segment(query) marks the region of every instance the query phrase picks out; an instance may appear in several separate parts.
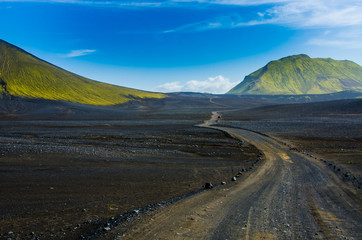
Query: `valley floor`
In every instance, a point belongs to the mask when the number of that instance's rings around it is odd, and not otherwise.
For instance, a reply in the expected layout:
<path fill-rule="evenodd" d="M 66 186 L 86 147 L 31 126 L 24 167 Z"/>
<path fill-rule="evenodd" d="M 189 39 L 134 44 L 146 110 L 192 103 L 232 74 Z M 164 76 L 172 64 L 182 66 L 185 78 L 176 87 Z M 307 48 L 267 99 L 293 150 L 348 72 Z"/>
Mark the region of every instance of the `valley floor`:
<path fill-rule="evenodd" d="M 174 97 L 160 102 L 132 103 L 128 105 L 103 108 L 66 103 L 51 103 L 32 100 L 3 102 L 0 129 L 0 239 L 164 239 L 361 239 L 362 205 L 362 116 L 361 100 L 345 100 L 319 103 L 278 105 L 274 102 L 263 100 L 231 98 L 188 98 Z M 202 191 L 206 181 L 218 185 L 210 190 Z M 219 113 L 213 112 L 212 118 L 201 125 L 215 108 Z M 230 179 L 238 175 L 236 182 Z"/>
<path fill-rule="evenodd" d="M 232 139 L 220 131 L 192 126 L 198 121 L 192 120 L 152 120 L 140 120 L 134 121 L 0 121 L 0 213 L 0 239 L 30 239 L 38 237 L 42 239 L 77 239 L 81 236 L 90 236 L 112 218 L 150 204 L 157 203 L 202 189 L 205 182 L 218 183 L 229 179 L 242 168 L 247 168 L 253 164 L 259 152 L 252 145 L 242 145 L 239 140 Z"/>
<path fill-rule="evenodd" d="M 212 127 L 226 132 L 235 138 L 246 141 L 255 146 L 265 154 L 265 160 L 256 170 L 242 175 L 237 184 L 222 186 L 176 203 L 176 204 L 140 219 L 138 223 L 114 230 L 119 233 L 117 239 L 357 239 L 362 239 L 361 223 L 362 215 L 362 195 L 360 189 L 331 171 L 324 161 L 307 153 L 299 151 L 277 138 L 247 130 L 229 127 Z M 215 123 L 215 117 L 205 125 Z"/>

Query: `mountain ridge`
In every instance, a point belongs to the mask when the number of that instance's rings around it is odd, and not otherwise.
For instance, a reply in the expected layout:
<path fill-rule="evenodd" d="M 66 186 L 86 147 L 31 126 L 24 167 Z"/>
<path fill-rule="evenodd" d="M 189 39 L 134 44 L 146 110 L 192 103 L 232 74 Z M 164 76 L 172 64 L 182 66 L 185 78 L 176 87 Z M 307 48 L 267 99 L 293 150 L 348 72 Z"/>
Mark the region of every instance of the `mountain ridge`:
<path fill-rule="evenodd" d="M 231 94 L 247 95 L 251 94 L 258 95 L 290 95 L 313 94 L 324 94 L 351 90 L 356 91 L 362 91 L 362 67 L 355 63 L 349 60 L 335 60 L 331 58 L 311 58 L 304 53 L 299 55 L 294 55 L 282 58 L 278 60 L 271 61 L 266 65 L 245 77 L 243 81 L 226 93 Z"/>
<path fill-rule="evenodd" d="M 7 95 L 26 98 L 34 98 L 72 102 L 93 105 L 115 105 L 124 103 L 134 99 L 157 98 L 163 98 L 168 96 L 164 94 L 148 92 L 109 84 L 89 79 L 70 72 L 35 56 L 18 47 L 0 39 L 0 95 Z"/>

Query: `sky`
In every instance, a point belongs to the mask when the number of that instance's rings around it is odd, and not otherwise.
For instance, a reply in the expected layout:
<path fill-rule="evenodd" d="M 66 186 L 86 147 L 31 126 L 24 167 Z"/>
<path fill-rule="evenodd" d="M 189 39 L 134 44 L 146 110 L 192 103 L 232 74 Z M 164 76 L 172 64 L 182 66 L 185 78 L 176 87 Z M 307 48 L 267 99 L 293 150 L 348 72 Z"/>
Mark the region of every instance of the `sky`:
<path fill-rule="evenodd" d="M 162 0 L 139 1 L 97 0 L 0 0 L 0 38 L 21 48 L 38 57 L 77 74 L 102 82 L 150 91 L 172 92 L 185 91 L 217 93 L 225 93 L 243 80 L 245 76 L 262 67 L 270 61 L 297 54 L 307 54 L 311 57 L 329 57 L 339 60 L 349 59 L 362 66 L 362 0 L 195 0 Z"/>

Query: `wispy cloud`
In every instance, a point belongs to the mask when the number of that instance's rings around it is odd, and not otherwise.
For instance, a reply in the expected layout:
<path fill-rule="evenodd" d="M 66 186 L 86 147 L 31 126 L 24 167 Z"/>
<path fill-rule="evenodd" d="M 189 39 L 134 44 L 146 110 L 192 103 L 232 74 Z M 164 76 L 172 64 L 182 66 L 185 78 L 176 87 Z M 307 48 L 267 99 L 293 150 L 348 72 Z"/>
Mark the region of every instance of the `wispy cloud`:
<path fill-rule="evenodd" d="M 167 7 L 186 8 L 192 6 L 207 11 L 206 7 L 235 6 L 233 13 L 227 13 L 217 16 L 211 16 L 205 20 L 192 23 L 188 23 L 177 27 L 165 30 L 164 33 L 185 32 L 193 32 L 223 29 L 231 29 L 259 25 L 270 24 L 284 26 L 299 29 L 333 29 L 351 27 L 358 28 L 362 28 L 362 4 L 361 0 L 261 0 L 166 0 L 154 0 L 146 1 L 142 0 L 136 1 L 112 0 L 32 0 L 1 0 L 1 2 L 29 2 L 48 3 L 71 4 L 76 4 L 109 7 L 129 7 L 136 8 L 159 7 Z M 250 6 L 262 6 L 259 8 L 252 8 L 253 12 L 247 16 L 238 13 L 238 7 L 247 7 Z M 343 40 L 339 39 L 334 41 L 329 40 L 330 44 L 338 45 L 338 41 L 342 44 Z M 318 41 L 315 39 L 309 43 L 317 45 Z M 357 44 L 349 44 L 353 46 Z"/>
<path fill-rule="evenodd" d="M 362 28 L 348 28 L 346 29 L 330 30 L 326 31 L 323 33 L 314 37 L 307 42 L 307 44 L 312 45 L 324 47 L 336 47 L 346 49 L 362 49 Z"/>
<path fill-rule="evenodd" d="M 307 43 L 311 45 L 321 46 L 336 47 L 341 47 L 347 49 L 351 49 L 362 48 L 362 41 L 353 40 L 339 39 L 335 39 L 317 38 L 312 38 L 314 39 L 310 39 Z"/>
<path fill-rule="evenodd" d="M 176 82 L 171 82 L 163 84 L 155 88 L 156 91 L 167 92 L 206 92 L 210 93 L 221 94 L 226 92 L 239 83 L 237 82 L 232 82 L 227 78 L 226 78 L 221 75 L 220 75 L 213 77 L 209 77 L 208 79 L 203 81 L 191 80 L 185 83 L 182 83 L 178 81 Z"/>
<path fill-rule="evenodd" d="M 242 17 L 238 14 L 234 13 L 226 16 L 219 16 L 211 20 L 206 20 L 184 25 L 181 26 L 176 28 L 164 31 L 164 33 L 181 32 L 194 32 L 210 30 L 217 29 L 227 29 L 238 28 L 247 26 L 251 26 L 263 24 L 272 23 L 272 20 L 268 19 L 269 20 L 256 20 L 244 21 Z"/>
<path fill-rule="evenodd" d="M 69 53 L 68 54 L 64 54 L 63 56 L 69 58 L 77 57 L 86 55 L 96 52 L 96 50 L 86 49 L 82 49 L 84 50 L 73 50 Z"/>
<path fill-rule="evenodd" d="M 171 7 L 180 8 L 192 6 L 192 7 L 199 6 L 203 8 L 206 5 L 224 5 L 247 6 L 251 6 L 267 4 L 281 3 L 285 2 L 289 2 L 291 0 L 252 0 L 254 1 L 246 0 L 166 0 L 162 1 L 152 0 L 147 1 L 137 0 L 123 1 L 125 0 L 111 0 L 107 1 L 103 0 L 0 0 L 0 2 L 25 2 L 48 3 L 76 4 L 87 5 L 103 6 L 116 7 L 114 6 L 123 7 Z"/>
<path fill-rule="evenodd" d="M 0 2 L 23 2 L 44 3 L 54 3 L 69 4 L 90 5 L 100 6 L 119 7 L 150 7 L 177 6 L 180 4 L 179 3 L 172 1 L 128 1 L 118 0 L 120 1 L 114 0 L 110 1 L 98 0 L 0 0 Z"/>
<path fill-rule="evenodd" d="M 182 3 L 194 3 L 207 4 L 224 5 L 228 5 L 247 6 L 260 5 L 267 4 L 271 4 L 288 2 L 292 1 L 290 0 L 170 0 L 172 1 L 167 1 L 165 2 Z"/>
<path fill-rule="evenodd" d="M 292 1 L 269 9 L 265 12 L 275 23 L 294 26 L 297 27 L 340 27 L 362 25 L 362 5 L 360 0 L 339 1 L 337 0 L 306 0 L 304 1 Z"/>
<path fill-rule="evenodd" d="M 241 15 L 236 14 L 221 16 L 185 25 L 165 31 L 166 33 L 175 32 L 180 32 L 201 31 L 219 29 L 227 29 L 266 24 L 271 24 L 287 26 L 297 28 L 331 28 L 351 26 L 362 26 L 362 4 L 360 0 L 339 1 L 337 0 L 306 0 L 302 1 L 296 0 L 265 0 L 255 1 L 233 0 L 226 0 L 204 1 L 199 0 L 198 3 L 225 5 L 231 5 L 244 6 L 270 4 L 275 5 L 263 11 L 254 12 L 254 17 L 245 20 Z M 191 2 L 187 0 L 182 2 Z"/>

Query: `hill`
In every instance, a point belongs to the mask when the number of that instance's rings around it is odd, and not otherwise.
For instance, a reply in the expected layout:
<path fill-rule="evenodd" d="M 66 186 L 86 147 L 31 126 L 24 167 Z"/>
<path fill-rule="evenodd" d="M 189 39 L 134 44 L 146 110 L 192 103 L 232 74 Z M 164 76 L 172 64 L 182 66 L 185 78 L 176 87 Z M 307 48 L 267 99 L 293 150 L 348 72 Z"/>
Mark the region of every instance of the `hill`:
<path fill-rule="evenodd" d="M 276 61 L 271 61 L 265 66 L 245 77 L 243 81 L 228 92 L 227 94 L 238 94 L 242 95 L 246 94 L 261 95 L 289 95 L 312 94 L 322 94 L 346 91 L 362 91 L 362 67 L 355 63 L 347 60 L 341 61 L 334 60 L 330 58 L 311 58 L 305 54 L 286 57 Z"/>
<path fill-rule="evenodd" d="M 163 98 L 167 96 L 163 94 L 147 92 L 108 84 L 91 80 L 67 71 L 42 60 L 13 45 L 0 39 L 0 95 L 5 96 L 15 96 L 25 98 L 34 98 L 52 100 L 58 100 L 93 105 L 114 105 L 124 103 L 131 100 L 149 98 Z"/>

